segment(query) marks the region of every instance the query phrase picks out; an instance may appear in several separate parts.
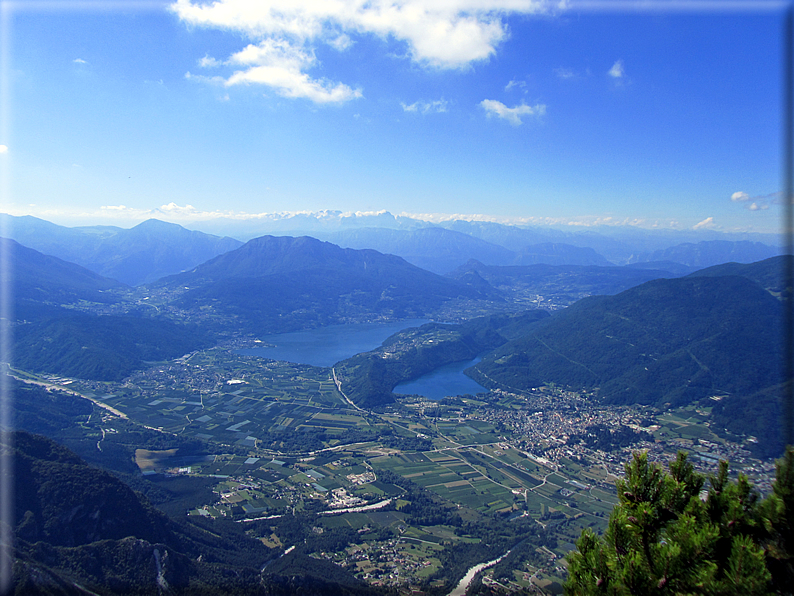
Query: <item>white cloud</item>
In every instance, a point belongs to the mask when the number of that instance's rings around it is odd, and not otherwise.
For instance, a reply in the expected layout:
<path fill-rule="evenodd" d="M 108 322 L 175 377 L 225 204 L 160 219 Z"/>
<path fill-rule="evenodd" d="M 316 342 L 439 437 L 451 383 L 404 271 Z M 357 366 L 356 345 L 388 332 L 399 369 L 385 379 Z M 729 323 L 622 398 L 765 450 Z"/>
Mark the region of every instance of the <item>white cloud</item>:
<path fill-rule="evenodd" d="M 169 7 L 186 25 L 225 30 L 241 34 L 256 43 L 286 44 L 295 52 L 309 53 L 318 44 L 327 44 L 342 52 L 353 44 L 352 36 L 372 35 L 401 42 L 407 47 L 407 54 L 415 63 L 436 68 L 457 69 L 469 67 L 472 63 L 490 58 L 509 33 L 503 18 L 512 14 L 531 14 L 553 10 L 559 5 L 551 0 L 218 0 L 211 3 L 189 0 L 178 0 Z M 308 66 L 316 66 L 313 60 L 300 62 L 300 71 L 286 70 L 266 64 L 250 64 L 248 70 L 252 71 L 265 65 L 267 71 L 247 74 L 242 70 L 235 80 L 274 86 L 289 97 L 307 97 L 315 101 L 344 101 L 361 96 L 342 83 L 322 82 L 309 78 L 305 71 Z"/>
<path fill-rule="evenodd" d="M 403 110 L 407 112 L 412 112 L 425 114 L 430 113 L 443 113 L 447 111 L 448 102 L 443 99 L 430 102 L 421 101 L 417 101 L 412 104 L 408 105 L 404 103 L 401 103 Z"/>
<path fill-rule="evenodd" d="M 618 59 L 613 65 L 608 72 L 608 76 L 619 79 L 625 77 L 625 71 L 623 61 L 622 59 Z"/>
<path fill-rule="evenodd" d="M 351 47 L 354 43 L 352 39 L 346 34 L 342 34 L 328 42 L 330 46 L 339 51 L 344 51 Z"/>
<path fill-rule="evenodd" d="M 198 65 L 203 68 L 209 68 L 221 66 L 222 62 L 208 55 L 206 55 L 198 61 Z"/>
<path fill-rule="evenodd" d="M 215 76 L 195 75 L 188 71 L 185 75 L 184 75 L 186 79 L 191 80 L 207 83 L 220 85 L 224 85 L 226 83 L 226 79 L 221 76 Z"/>
<path fill-rule="evenodd" d="M 8 147 L 5 145 L 0 145 L 0 154 L 4 154 L 8 152 Z"/>
<path fill-rule="evenodd" d="M 508 91 L 515 87 L 526 88 L 526 82 L 524 81 L 519 81 L 514 79 L 509 82 L 505 87 L 505 91 Z"/>
<path fill-rule="evenodd" d="M 230 66 L 238 66 L 243 68 L 234 72 L 228 78 L 218 77 L 204 77 L 187 73 L 185 77 L 202 81 L 221 84 L 227 87 L 243 84 L 261 84 L 274 88 L 281 96 L 293 98 L 306 98 L 316 103 L 340 103 L 362 96 L 361 91 L 352 89 L 345 84 L 313 79 L 303 71 L 316 62 L 313 53 L 283 40 L 266 39 L 257 44 L 250 44 L 230 57 L 224 64 Z"/>
<path fill-rule="evenodd" d="M 542 104 L 538 104 L 534 106 L 530 106 L 523 104 L 510 108 L 501 102 L 495 100 L 485 99 L 480 104 L 486 111 L 488 117 L 495 116 L 507 120 L 512 126 L 518 126 L 522 124 L 521 116 L 541 116 L 545 114 L 546 106 Z"/>
<path fill-rule="evenodd" d="M 760 211 L 769 209 L 770 205 L 780 203 L 782 198 L 782 192 L 776 192 L 764 195 L 752 196 L 743 191 L 733 192 L 731 196 L 731 201 L 741 203 L 743 203 L 745 208 L 751 211 Z"/>
<path fill-rule="evenodd" d="M 692 230 L 705 229 L 712 229 L 716 227 L 713 217 L 709 217 L 692 226 Z"/>
<path fill-rule="evenodd" d="M 73 63 L 80 64 L 87 64 L 87 61 L 83 59 L 79 58 L 77 58 L 73 60 Z"/>

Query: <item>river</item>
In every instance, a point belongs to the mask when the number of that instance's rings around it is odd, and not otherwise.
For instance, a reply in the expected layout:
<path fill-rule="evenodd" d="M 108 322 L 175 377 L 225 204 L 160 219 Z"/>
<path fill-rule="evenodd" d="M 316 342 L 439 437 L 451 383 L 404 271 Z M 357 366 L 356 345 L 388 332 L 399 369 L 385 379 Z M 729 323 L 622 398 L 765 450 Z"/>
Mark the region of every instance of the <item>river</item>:
<path fill-rule="evenodd" d="M 465 596 L 466 591 L 476 575 L 481 571 L 496 564 L 509 555 L 511 551 L 507 551 L 506 553 L 494 560 L 484 563 L 479 564 L 469 569 L 456 587 L 450 592 L 448 596 Z"/>

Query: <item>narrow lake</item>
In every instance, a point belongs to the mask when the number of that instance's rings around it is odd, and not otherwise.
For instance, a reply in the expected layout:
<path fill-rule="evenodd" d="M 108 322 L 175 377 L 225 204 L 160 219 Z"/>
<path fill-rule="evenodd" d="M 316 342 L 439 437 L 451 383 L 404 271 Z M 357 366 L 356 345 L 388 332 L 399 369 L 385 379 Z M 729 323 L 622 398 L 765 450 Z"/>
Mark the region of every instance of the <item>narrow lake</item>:
<path fill-rule="evenodd" d="M 473 360 L 448 364 L 433 371 L 415 380 L 398 384 L 394 389 L 394 393 L 405 395 L 417 394 L 433 400 L 440 400 L 446 397 L 467 394 L 473 395 L 487 390 L 463 373 L 465 369 L 478 363 L 482 359 L 478 357 Z"/>
<path fill-rule="evenodd" d="M 239 350 L 239 354 L 250 355 L 277 360 L 324 367 L 331 367 L 336 363 L 360 353 L 372 350 L 380 346 L 384 340 L 394 333 L 410 327 L 418 327 L 430 321 L 422 319 L 415 319 L 386 323 L 370 323 L 338 325 L 309 330 L 264 336 L 259 339 L 272 346 Z"/>

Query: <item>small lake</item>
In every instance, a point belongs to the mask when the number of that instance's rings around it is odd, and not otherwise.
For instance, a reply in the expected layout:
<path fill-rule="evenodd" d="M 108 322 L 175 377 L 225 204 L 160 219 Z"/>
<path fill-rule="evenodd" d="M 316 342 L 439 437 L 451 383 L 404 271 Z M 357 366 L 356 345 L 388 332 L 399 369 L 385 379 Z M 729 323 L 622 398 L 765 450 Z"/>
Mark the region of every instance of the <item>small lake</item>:
<path fill-rule="evenodd" d="M 263 336 L 258 339 L 273 346 L 238 350 L 237 353 L 271 359 L 323 367 L 330 367 L 340 361 L 361 353 L 380 347 L 383 341 L 394 333 L 410 327 L 418 327 L 430 321 L 423 319 L 413 319 L 396 322 L 379 323 L 345 324 L 295 332 Z"/>
<path fill-rule="evenodd" d="M 433 400 L 440 400 L 445 397 L 468 394 L 474 395 L 487 390 L 463 373 L 465 369 L 476 364 L 482 360 L 478 357 L 473 360 L 448 364 L 433 371 L 415 380 L 398 384 L 393 393 L 405 395 L 417 394 Z"/>

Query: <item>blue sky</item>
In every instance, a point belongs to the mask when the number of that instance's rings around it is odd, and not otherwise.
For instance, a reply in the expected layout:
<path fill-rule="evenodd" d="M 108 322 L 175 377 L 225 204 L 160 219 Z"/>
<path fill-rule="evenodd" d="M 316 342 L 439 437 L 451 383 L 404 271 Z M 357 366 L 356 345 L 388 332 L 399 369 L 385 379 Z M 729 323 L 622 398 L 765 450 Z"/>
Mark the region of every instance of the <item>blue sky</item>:
<path fill-rule="evenodd" d="M 2 117 L 0 148 L 4 212 L 33 215 L 67 225 L 98 223 L 129 227 L 153 215 L 183 224 L 221 214 L 242 218 L 262 213 L 329 210 L 425 214 L 483 214 L 503 221 L 588 225 L 602 223 L 665 227 L 778 232 L 780 225 L 782 5 L 758 3 L 735 10 L 708 3 L 678 5 L 678 10 L 599 10 L 610 3 L 559 6 L 526 0 L 250 0 L 223 0 L 213 3 L 40 3 L 33 1 L 3 4 Z"/>

